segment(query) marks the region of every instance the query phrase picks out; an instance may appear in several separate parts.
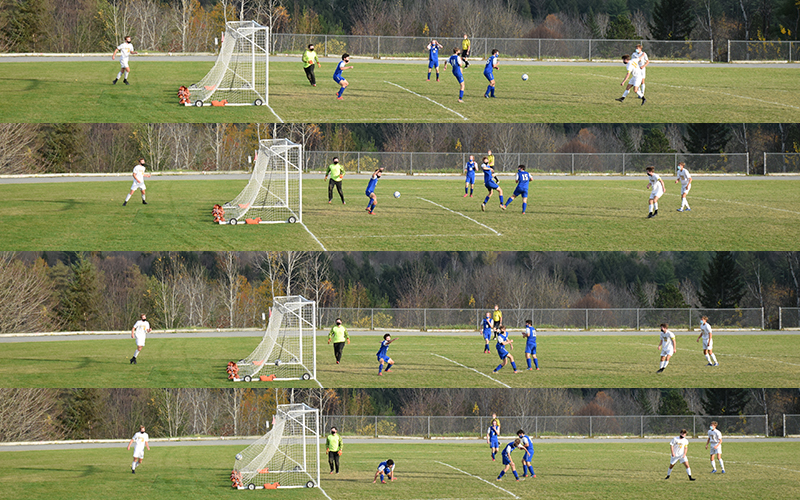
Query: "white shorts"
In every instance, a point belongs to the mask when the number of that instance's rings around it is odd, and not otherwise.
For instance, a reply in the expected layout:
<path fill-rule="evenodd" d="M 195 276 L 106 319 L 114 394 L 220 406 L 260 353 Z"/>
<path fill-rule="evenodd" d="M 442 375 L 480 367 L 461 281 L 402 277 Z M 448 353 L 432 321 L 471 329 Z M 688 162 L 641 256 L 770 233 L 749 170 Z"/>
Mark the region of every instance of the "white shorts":
<path fill-rule="evenodd" d="M 146 335 L 136 335 L 135 337 L 137 347 L 138 346 L 144 346 L 145 344 Z"/>
<path fill-rule="evenodd" d="M 672 343 L 667 344 L 667 345 L 662 347 L 661 356 L 672 356 L 674 353 L 674 351 Z"/>
<path fill-rule="evenodd" d="M 126 58 L 121 58 L 120 60 L 120 64 L 122 69 L 129 68 L 129 60 Z"/>
<path fill-rule="evenodd" d="M 630 85 L 637 88 L 641 86 L 642 80 L 642 76 L 639 74 L 635 74 L 633 75 L 632 75 L 628 83 Z"/>
<path fill-rule="evenodd" d="M 704 339 L 702 340 L 703 346 L 703 350 L 712 350 L 713 348 L 713 338 L 708 340 Z"/>
<path fill-rule="evenodd" d="M 661 183 L 656 183 L 653 187 L 650 195 L 650 199 L 655 199 L 656 197 L 660 198 L 664 193 Z"/>
<path fill-rule="evenodd" d="M 688 184 L 685 186 L 682 185 L 681 190 L 681 194 L 683 195 L 688 194 L 691 188 L 691 184 Z"/>
<path fill-rule="evenodd" d="M 671 457 L 670 464 L 671 466 L 677 463 L 686 463 L 688 460 L 686 456 L 684 455 L 685 456 L 675 457 Z"/>
<path fill-rule="evenodd" d="M 710 455 L 714 455 L 718 453 L 722 454 L 721 453 L 721 442 L 715 449 L 711 444 L 709 448 L 710 454 Z"/>
<path fill-rule="evenodd" d="M 131 187 L 131 191 L 135 191 L 136 189 L 140 189 L 143 191 L 147 190 L 146 189 L 145 184 L 144 182 L 140 182 L 134 181 Z"/>
<path fill-rule="evenodd" d="M 140 447 L 142 448 L 135 447 L 137 448 L 134 448 L 133 458 L 142 459 L 143 459 L 144 453 L 144 446 Z"/>
<path fill-rule="evenodd" d="M 640 68 L 640 71 L 641 77 L 640 81 L 644 81 L 646 77 L 646 68 Z"/>

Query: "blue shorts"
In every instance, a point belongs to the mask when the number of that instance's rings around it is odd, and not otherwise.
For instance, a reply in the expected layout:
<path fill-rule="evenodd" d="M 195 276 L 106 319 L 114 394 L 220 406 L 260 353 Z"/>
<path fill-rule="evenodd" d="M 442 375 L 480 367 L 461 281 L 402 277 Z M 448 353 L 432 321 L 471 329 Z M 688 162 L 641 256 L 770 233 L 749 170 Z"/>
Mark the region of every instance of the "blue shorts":
<path fill-rule="evenodd" d="M 536 343 L 531 344 L 526 344 L 525 351 L 525 353 L 535 355 L 536 353 L 537 347 Z"/>
<path fill-rule="evenodd" d="M 487 72 L 485 70 L 484 75 L 489 81 L 494 80 L 493 72 L 489 71 L 490 72 Z"/>
<path fill-rule="evenodd" d="M 484 330 L 483 333 L 483 335 L 486 340 L 490 340 L 492 335 L 492 334 L 491 330 Z"/>
<path fill-rule="evenodd" d="M 499 448 L 499 440 L 496 436 L 490 438 L 490 448 L 494 448 L 495 449 Z"/>
<path fill-rule="evenodd" d="M 475 180 L 475 173 L 473 172 L 471 172 L 466 174 L 466 183 L 473 184 L 474 184 Z"/>
<path fill-rule="evenodd" d="M 334 76 L 333 79 L 336 83 L 340 83 L 342 81 L 347 80 L 342 76 Z"/>
<path fill-rule="evenodd" d="M 514 192 L 513 195 L 515 197 L 522 196 L 520 197 L 527 198 L 528 196 L 528 190 L 524 190 L 517 187 Z"/>
<path fill-rule="evenodd" d="M 375 191 L 365 190 L 365 193 L 368 198 L 371 197 L 371 196 L 374 192 Z"/>
<path fill-rule="evenodd" d="M 454 76 L 458 81 L 460 83 L 464 83 L 464 79 L 462 74 L 455 74 L 454 72 Z"/>
<path fill-rule="evenodd" d="M 534 452 L 533 449 L 527 449 L 527 447 L 523 458 L 523 462 L 530 462 L 532 461 L 532 457 Z"/>
<path fill-rule="evenodd" d="M 390 358 L 391 357 L 387 354 L 382 355 L 384 356 L 378 355 L 376 356 L 379 363 L 383 360 L 388 362 L 388 361 Z"/>
<path fill-rule="evenodd" d="M 490 190 L 495 190 L 499 188 L 499 186 L 496 182 L 492 181 L 485 183 L 485 187 Z"/>
<path fill-rule="evenodd" d="M 509 465 L 511 462 L 510 456 L 506 454 L 502 454 L 502 461 L 503 465 Z"/>
<path fill-rule="evenodd" d="M 501 360 L 506 358 L 509 354 L 509 352 L 503 347 L 498 347 L 497 350 L 499 356 Z"/>
<path fill-rule="evenodd" d="M 440 67 L 439 66 L 439 62 L 438 59 L 436 60 L 429 60 L 429 69 L 436 68 Z"/>

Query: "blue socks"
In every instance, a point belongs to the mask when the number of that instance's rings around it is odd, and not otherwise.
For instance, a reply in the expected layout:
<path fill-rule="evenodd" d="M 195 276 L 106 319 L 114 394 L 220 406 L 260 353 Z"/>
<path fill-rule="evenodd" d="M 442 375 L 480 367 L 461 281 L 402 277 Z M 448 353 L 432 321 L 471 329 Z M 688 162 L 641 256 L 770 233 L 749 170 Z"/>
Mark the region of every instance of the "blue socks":
<path fill-rule="evenodd" d="M 501 206 L 504 202 L 503 201 L 503 196 L 501 195 L 499 195 L 499 199 Z"/>
<path fill-rule="evenodd" d="M 512 361 L 511 364 L 514 371 L 517 371 L 517 368 L 515 362 Z"/>
<path fill-rule="evenodd" d="M 488 85 L 487 88 L 485 95 L 487 97 L 488 97 L 492 88 L 491 85 Z"/>
<path fill-rule="evenodd" d="M 338 92 L 338 97 L 341 97 L 345 89 L 345 87 L 341 87 L 339 91 Z"/>
<path fill-rule="evenodd" d="M 534 476 L 535 474 L 534 469 L 533 471 L 532 465 L 528 465 L 527 467 L 530 472 L 531 476 Z"/>
<path fill-rule="evenodd" d="M 522 210 L 523 214 L 524 213 L 526 212 L 527 204 L 528 203 L 523 203 Z"/>
<path fill-rule="evenodd" d="M 377 373 L 381 374 L 383 370 L 383 364 L 379 364 L 379 372 Z"/>
<path fill-rule="evenodd" d="M 491 86 L 491 97 L 495 97 L 495 86 Z"/>
<path fill-rule="evenodd" d="M 501 364 L 499 364 L 497 368 L 494 371 L 496 372 L 503 368 L 502 362 Z"/>
<path fill-rule="evenodd" d="M 466 186 L 465 188 L 465 194 L 469 193 L 468 192 L 468 188 Z"/>
<path fill-rule="evenodd" d="M 491 453 L 492 459 L 495 459 L 496 453 L 497 452 L 493 452 Z"/>
<path fill-rule="evenodd" d="M 428 73 L 427 79 L 430 80 L 431 72 L 430 70 Z"/>
<path fill-rule="evenodd" d="M 471 187 L 469 193 L 471 195 L 473 194 L 473 190 Z"/>
<path fill-rule="evenodd" d="M 505 470 L 502 470 L 500 474 L 497 479 L 498 479 L 498 480 L 502 478 L 505 473 Z"/>
<path fill-rule="evenodd" d="M 485 204 L 488 203 L 489 199 L 489 196 L 485 196 L 487 197 L 485 198 L 483 203 Z"/>
<path fill-rule="evenodd" d="M 506 200 L 505 206 L 507 207 L 512 201 L 513 203 L 514 198 L 510 197 Z"/>
<path fill-rule="evenodd" d="M 464 92 L 463 90 L 459 92 L 459 98 L 460 100 L 463 99 Z"/>
<path fill-rule="evenodd" d="M 518 480 L 519 480 L 519 478 L 518 474 L 516 470 L 511 471 L 513 472 L 514 477 Z"/>
<path fill-rule="evenodd" d="M 527 365 L 528 369 L 531 369 L 532 367 L 532 361 L 529 357 L 526 361 L 527 361 Z"/>
<path fill-rule="evenodd" d="M 538 369 L 538 358 L 534 358 L 533 361 L 537 369 Z"/>

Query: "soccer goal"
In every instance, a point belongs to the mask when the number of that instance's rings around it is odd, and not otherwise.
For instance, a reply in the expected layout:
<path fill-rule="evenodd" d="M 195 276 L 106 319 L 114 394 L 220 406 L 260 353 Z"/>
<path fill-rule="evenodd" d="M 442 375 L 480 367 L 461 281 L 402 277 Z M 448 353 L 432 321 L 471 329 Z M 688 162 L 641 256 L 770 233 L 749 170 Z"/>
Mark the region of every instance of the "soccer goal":
<path fill-rule="evenodd" d="M 274 298 L 269 321 L 262 341 L 248 357 L 229 366 L 228 370 L 231 380 L 249 382 L 255 380 L 265 381 L 278 380 L 316 380 L 316 303 L 301 296 L 284 296 Z"/>
<path fill-rule="evenodd" d="M 210 104 L 228 106 L 257 105 L 268 105 L 269 39 L 269 28 L 260 25 L 253 21 L 228 21 L 226 27 L 220 51 L 214 66 L 200 82 L 193 84 L 188 88 L 190 95 L 185 104 L 199 107 Z"/>
<path fill-rule="evenodd" d="M 219 221 L 220 224 L 259 223 L 289 223 L 302 222 L 302 146 L 285 139 L 260 140 L 254 168 L 248 183 L 235 199 L 223 205 L 224 215 Z"/>
<path fill-rule="evenodd" d="M 273 420 L 272 430 L 236 455 L 231 478 L 234 488 L 243 489 L 311 488 L 320 486 L 320 455 L 319 410 L 303 404 L 277 405 L 277 412 Z"/>

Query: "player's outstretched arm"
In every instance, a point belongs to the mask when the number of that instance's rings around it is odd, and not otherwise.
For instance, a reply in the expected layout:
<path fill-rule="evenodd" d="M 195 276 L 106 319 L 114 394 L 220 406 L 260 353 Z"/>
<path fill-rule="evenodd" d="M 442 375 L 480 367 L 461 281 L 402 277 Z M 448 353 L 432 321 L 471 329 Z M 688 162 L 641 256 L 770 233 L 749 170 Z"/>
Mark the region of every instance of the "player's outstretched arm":
<path fill-rule="evenodd" d="M 131 439 L 128 444 L 126 450 L 129 450 L 131 445 L 132 445 L 133 441 L 133 439 Z"/>
<path fill-rule="evenodd" d="M 116 54 L 118 53 L 119 49 L 117 49 L 119 48 L 115 49 L 112 55 L 112 60 L 115 60 Z"/>

